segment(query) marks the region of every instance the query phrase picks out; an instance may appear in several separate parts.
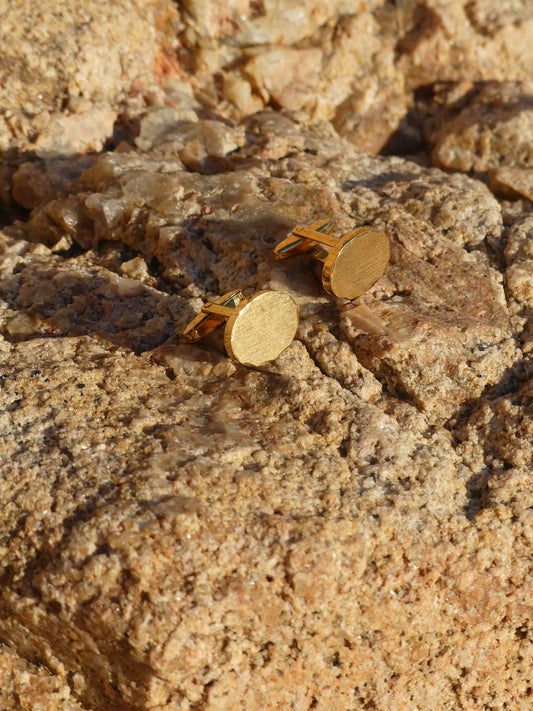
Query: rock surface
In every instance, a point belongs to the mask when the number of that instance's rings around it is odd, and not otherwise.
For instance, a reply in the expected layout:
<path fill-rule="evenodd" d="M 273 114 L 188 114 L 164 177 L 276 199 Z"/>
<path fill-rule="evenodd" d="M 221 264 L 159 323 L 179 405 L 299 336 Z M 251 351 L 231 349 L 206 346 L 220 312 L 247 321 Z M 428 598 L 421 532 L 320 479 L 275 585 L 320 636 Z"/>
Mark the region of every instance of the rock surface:
<path fill-rule="evenodd" d="M 175 4 L 169 0 L 121 0 L 111 5 L 100 0 L 69 3 L 60 0 L 35 8 L 27 2 L 14 6 L 5 0 L 0 5 L 0 19 L 4 32 L 0 42 L 0 152 L 27 151 L 45 157 L 97 151 L 118 141 L 123 124 L 134 123 L 147 105 L 162 105 L 190 112 L 190 91 L 203 108 L 236 121 L 264 107 L 300 111 L 313 118 L 331 120 L 336 129 L 362 151 L 377 152 L 388 146 L 407 154 L 420 147 L 418 119 L 412 120 L 417 90 L 444 82 L 530 82 L 533 51 L 530 40 L 533 24 L 533 11 L 528 0 L 514 0 L 500 7 L 493 0 L 403 1 L 394 3 L 383 0 L 370 3 L 353 0 L 289 2 L 278 0 L 223 2 L 196 0 Z"/>
<path fill-rule="evenodd" d="M 26 1 L 14 4 L 4 0 L 0 5 L 0 20 L 3 30 L 0 42 L 0 101 L 2 108 L 0 119 L 0 150 L 5 153 L 14 149 L 32 152 L 44 157 L 82 153 L 88 150 L 100 150 L 113 133 L 113 124 L 119 112 L 120 103 L 134 87 L 150 87 L 155 81 L 156 60 L 170 42 L 170 27 L 162 29 L 163 22 L 170 24 L 175 14 L 171 3 L 154 1 L 120 0 L 117 4 L 100 1 L 66 3 L 61 0 L 36 5 Z"/>
<path fill-rule="evenodd" d="M 4 98 L 13 102 L 2 131 L 4 228 L 0 232 L 0 506 L 0 708 L 51 711 L 205 711 L 401 709 L 525 709 L 531 705 L 533 644 L 531 623 L 533 422 L 533 234 L 528 151 L 522 141 L 528 118 L 531 15 L 527 2 L 388 3 L 189 0 L 183 3 L 49 4 L 31 19 L 1 5 L 2 20 L 22 23 L 0 70 L 7 76 Z M 198 345 L 181 344 L 179 334 L 204 302 L 233 289 L 283 289 L 300 304 L 298 337 L 276 361 L 256 370 L 237 365 L 224 354 L 221 333 Z M 325 217 L 334 219 L 334 236 L 367 222 L 388 233 L 392 256 L 383 278 L 354 303 L 327 297 L 308 255 L 276 262 L 272 249 L 292 228 Z M 64 37 L 60 52 L 51 28 L 57 14 Z"/>
<path fill-rule="evenodd" d="M 533 84 L 503 82 L 487 84 L 466 99 L 467 104 L 457 116 L 441 123 L 436 134 L 432 139 L 435 145 L 433 152 L 433 161 L 443 167 L 460 171 L 482 173 L 486 171 L 505 167 L 509 168 L 530 169 L 533 165 Z"/>
<path fill-rule="evenodd" d="M 57 674 L 51 674 L 49 670 L 31 663 L 20 657 L 11 648 L 1 645 L 0 650 L 0 703 L 3 711 L 15 711 L 35 709 L 57 709 L 57 711 L 90 711 L 87 707 L 83 707 L 76 701 L 66 680 L 64 670 L 56 669 Z"/>

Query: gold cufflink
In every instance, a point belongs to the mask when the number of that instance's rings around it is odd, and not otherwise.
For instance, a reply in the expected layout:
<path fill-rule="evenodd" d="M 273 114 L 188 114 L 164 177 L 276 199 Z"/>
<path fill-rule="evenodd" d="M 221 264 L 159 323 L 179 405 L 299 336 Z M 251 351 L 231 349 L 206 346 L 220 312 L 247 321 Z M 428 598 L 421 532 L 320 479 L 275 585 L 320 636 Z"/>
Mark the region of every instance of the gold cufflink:
<path fill-rule="evenodd" d="M 323 263 L 322 282 L 326 292 L 341 298 L 354 299 L 369 289 L 383 274 L 390 257 L 390 243 L 386 234 L 371 227 L 365 226 L 354 229 L 339 238 L 330 236 L 333 221 L 320 221 L 307 226 L 298 226 L 293 229 L 289 236 L 275 247 L 274 252 L 277 260 L 308 252 L 311 257 Z"/>
<path fill-rule="evenodd" d="M 204 304 L 200 312 L 183 331 L 182 338 L 190 343 L 202 339 L 226 321 L 224 333 L 224 346 L 229 356 L 234 360 L 244 365 L 259 366 L 278 357 L 290 344 L 294 338 L 298 324 L 298 306 L 289 294 L 280 291 L 264 290 L 245 298 L 239 289 L 227 293 L 215 301 Z"/>

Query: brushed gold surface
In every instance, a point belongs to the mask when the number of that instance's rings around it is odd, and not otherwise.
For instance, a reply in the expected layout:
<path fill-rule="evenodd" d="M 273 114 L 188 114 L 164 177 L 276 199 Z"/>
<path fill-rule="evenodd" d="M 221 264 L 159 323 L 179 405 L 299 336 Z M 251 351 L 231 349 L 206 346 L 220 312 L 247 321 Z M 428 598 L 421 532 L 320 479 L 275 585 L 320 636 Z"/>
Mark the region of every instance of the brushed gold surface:
<path fill-rule="evenodd" d="M 307 226 L 298 226 L 281 242 L 275 247 L 274 252 L 277 259 L 282 259 L 304 253 L 309 253 L 311 257 L 323 263 L 322 280 L 325 291 L 340 298 L 355 299 L 370 288 L 383 274 L 390 257 L 390 241 L 386 234 L 369 226 L 363 226 L 355 229 L 338 238 L 330 237 L 332 221 L 322 220 Z"/>
<path fill-rule="evenodd" d="M 284 292 L 267 290 L 257 292 L 244 300 L 241 290 L 235 290 L 224 295 L 215 301 L 204 304 L 201 311 L 184 330 L 180 337 L 187 342 L 193 342 L 202 339 L 219 326 L 226 322 L 224 334 L 224 345 L 229 356 L 236 361 L 245 365 L 258 366 L 278 357 L 281 353 L 292 341 L 295 335 L 298 323 L 298 306 L 292 298 Z"/>
<path fill-rule="evenodd" d="M 298 323 L 298 306 L 291 296 L 283 292 L 275 291 L 260 291 L 249 297 L 238 305 L 228 320 L 224 337 L 226 352 L 236 361 L 245 365 L 258 366 L 275 359 L 288 347 L 294 338 Z"/>
<path fill-rule="evenodd" d="M 380 231 L 362 227 L 348 233 L 338 240 L 338 245 L 332 248 L 324 260 L 324 266 L 322 276 L 322 281 L 326 291 L 340 298 L 355 299 L 369 289 L 383 274 L 390 258 L 390 242 L 386 234 Z"/>

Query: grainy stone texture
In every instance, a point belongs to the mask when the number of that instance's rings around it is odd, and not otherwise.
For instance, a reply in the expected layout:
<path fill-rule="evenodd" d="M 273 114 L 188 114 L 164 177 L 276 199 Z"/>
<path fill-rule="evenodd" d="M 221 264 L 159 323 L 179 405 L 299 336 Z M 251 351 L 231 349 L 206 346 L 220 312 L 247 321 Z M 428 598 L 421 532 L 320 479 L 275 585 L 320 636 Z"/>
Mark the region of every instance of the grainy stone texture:
<path fill-rule="evenodd" d="M 290 110 L 300 110 L 314 117 L 328 119 L 359 148 L 375 153 L 389 143 L 392 134 L 398 131 L 400 140 L 393 144 L 409 151 L 417 143 L 416 132 L 407 115 L 414 102 L 412 90 L 439 82 L 530 80 L 533 52 L 529 39 L 533 26 L 533 10 L 528 0 L 506 3 L 503 9 L 489 1 L 450 0 L 443 2 L 404 0 L 395 3 L 377 2 L 307 0 L 302 3 L 268 0 L 253 2 L 244 1 L 237 3 L 188 2 L 182 19 L 185 27 L 181 40 L 194 69 L 191 80 L 199 96 L 213 108 L 235 117 L 269 105 Z"/>
<path fill-rule="evenodd" d="M 465 98 L 466 106 L 459 111 L 458 115 L 448 120 L 441 121 L 436 134 L 429 139 L 435 144 L 433 152 L 433 160 L 438 165 L 455 170 L 481 173 L 493 169 L 506 168 L 530 169 L 533 165 L 533 83 L 487 83 L 479 89 L 473 88 Z M 452 108 L 450 113 L 457 113 L 457 109 Z"/>
<path fill-rule="evenodd" d="M 227 2 L 189 0 L 176 6 L 164 3 L 56 4 L 34 11 L 44 18 L 13 41 L 12 114 L 28 120 L 20 130 L 6 122 L 2 196 L 5 228 L 0 232 L 0 641 L 0 708 L 51 711 L 249 711 L 284 708 L 297 711 L 529 709 L 533 691 L 532 573 L 533 369 L 533 217 L 527 189 L 530 168 L 521 133 L 528 119 L 531 14 L 528 2 L 508 2 L 502 10 L 490 2 Z M 247 295 L 258 289 L 284 289 L 299 302 L 301 317 L 296 339 L 276 361 L 254 371 L 225 357 L 220 332 L 198 346 L 180 343 L 179 333 L 205 301 L 239 286 Z M 337 236 L 364 222 L 385 230 L 391 239 L 391 264 L 372 289 L 353 303 L 327 297 L 308 255 L 278 263 L 271 250 L 293 226 L 328 216 Z M 91 81 L 92 49 L 99 58 L 110 57 L 100 97 L 86 87 L 82 112 L 59 100 L 72 87 L 69 66 L 78 67 L 80 84 Z M 29 104 L 28 46 L 38 58 L 46 117 Z M 63 9 L 64 48 L 57 53 L 47 17 Z M 103 112 L 112 111 L 113 135 L 92 133 Z M 416 149 L 415 161 L 373 152 Z M 20 10 L 4 6 L 2 15 L 14 24 Z"/>
<path fill-rule="evenodd" d="M 120 102 L 134 89 L 150 89 L 155 83 L 158 58 L 172 45 L 171 38 L 172 23 L 178 28 L 178 19 L 171 2 L 127 0 L 111 3 L 100 0 L 67 3 L 60 0 L 36 4 L 26 0 L 14 3 L 7 0 L 0 0 L 0 23 L 2 27 L 0 42 L 0 150 L 4 152 L 15 149 L 32 152 L 44 157 L 81 153 L 102 148 L 105 142 L 113 136 L 113 124 L 119 113 Z"/>
<path fill-rule="evenodd" d="M 174 159 L 128 153 L 102 156 L 80 176 L 78 193 L 36 206 L 22 234 L 52 246 L 60 240 L 73 239 L 81 246 L 96 249 L 101 240 L 117 241 L 161 264 L 163 278 L 172 283 L 175 296 L 209 297 L 236 288 L 235 273 L 244 289 L 286 288 L 302 301 L 307 294 L 320 305 L 327 300 L 318 293 L 315 277 L 303 263 L 277 265 L 271 249 L 296 221 L 313 221 L 326 211 L 338 220 L 339 230 L 348 230 L 360 222 L 385 226 L 393 241 L 391 264 L 375 296 L 361 299 L 383 324 L 386 334 L 362 334 L 347 312 L 340 325 L 364 365 L 385 379 L 395 392 L 409 394 L 420 407 L 446 418 L 466 399 L 478 396 L 487 385 L 496 382 L 515 353 L 501 279 L 480 250 L 470 255 L 460 245 L 477 246 L 498 241 L 502 227 L 497 202 L 484 186 L 460 175 L 450 179 L 443 174 L 393 158 L 384 161 L 353 152 L 322 127 L 307 132 L 285 118 L 274 161 L 263 160 L 271 120 L 269 113 L 255 117 L 253 126 L 264 138 L 237 150 L 245 134 L 211 121 L 183 122 L 154 147 L 189 157 L 194 149 L 196 167 L 210 166 L 209 175 L 190 174 Z M 42 268 L 46 297 L 35 286 L 36 263 L 28 269 L 20 269 L 11 284 L 20 288 L 14 302 L 28 314 L 43 304 L 40 315 L 54 328 L 68 331 L 69 315 L 83 306 L 84 320 L 90 318 L 81 296 L 71 306 L 61 278 Z M 139 281 L 113 275 L 101 286 L 93 269 L 84 278 L 95 280 L 90 298 L 110 299 L 113 288 L 128 299 L 144 288 Z M 146 287 L 146 307 L 137 302 L 135 315 L 124 312 L 115 329 L 133 325 L 132 318 L 167 339 L 169 327 L 154 328 L 156 298 Z M 15 175 L 18 191 L 26 196 L 30 191 L 20 182 L 28 171 L 24 164 Z M 300 152 L 294 156 L 289 151 L 291 133 L 299 138 Z M 193 302 L 178 319 L 178 327 L 184 327 L 194 308 Z M 172 310 L 160 304 L 159 313 L 165 310 L 170 321 Z M 311 309 L 310 302 L 302 304 L 305 313 Z M 213 174 L 217 164 L 225 170 Z"/>
<path fill-rule="evenodd" d="M 529 203 L 533 203 L 533 169 L 505 168 L 501 168 L 490 172 L 489 176 L 490 186 L 495 193 L 513 199 L 525 197 Z"/>
<path fill-rule="evenodd" d="M 145 106 L 154 104 L 184 112 L 202 108 L 235 120 L 267 106 L 301 112 L 316 119 L 327 119 L 359 149 L 375 153 L 387 146 L 406 154 L 420 147 L 420 128 L 412 116 L 416 90 L 442 82 L 530 81 L 533 52 L 530 39 L 533 26 L 533 11 L 528 0 L 508 1 L 502 9 L 490 0 L 448 0 L 444 2 L 404 0 L 400 2 L 350 0 L 290 2 L 285 0 L 237 1 L 190 0 L 176 5 L 169 0 L 125 0 L 111 4 L 98 0 L 71 3 L 55 0 L 36 8 L 27 1 L 14 5 L 5 0 L 0 5 L 2 28 L 0 74 L 0 151 L 25 150 L 45 157 L 97 150 L 119 139 L 123 123 L 132 127 Z M 197 103 L 190 103 L 191 90 Z"/>
<path fill-rule="evenodd" d="M 523 349 L 526 353 L 531 354 L 533 337 L 532 326 L 533 302 L 533 220 L 531 214 L 525 213 L 514 220 L 508 231 L 507 241 L 504 254 L 507 267 L 505 277 L 511 312 L 515 323 L 515 327 L 520 334 Z"/>
<path fill-rule="evenodd" d="M 20 657 L 10 648 L 3 645 L 0 648 L 0 706 L 3 711 L 39 711 L 43 709 L 57 709 L 57 711 L 90 711 L 89 707 L 82 707 L 75 699 L 65 677 L 65 670 L 56 666 L 54 675 L 49 669 L 42 666 L 38 666 Z"/>

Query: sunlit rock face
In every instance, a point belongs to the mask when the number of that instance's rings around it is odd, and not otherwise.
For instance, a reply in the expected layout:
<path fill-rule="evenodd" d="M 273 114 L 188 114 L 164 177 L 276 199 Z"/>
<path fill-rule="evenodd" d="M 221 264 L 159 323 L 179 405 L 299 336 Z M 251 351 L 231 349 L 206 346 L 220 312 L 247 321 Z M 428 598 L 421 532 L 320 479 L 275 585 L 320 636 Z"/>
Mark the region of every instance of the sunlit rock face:
<path fill-rule="evenodd" d="M 7 5 L 0 13 L 10 41 L 0 60 L 2 112 L 0 119 L 0 208 L 0 385 L 0 708 L 54 711 L 174 711 L 416 709 L 510 708 L 531 693 L 531 547 L 533 248 L 530 118 L 531 14 L 524 2 L 371 3 L 351 2 L 125 2 L 47 3 L 29 13 Z M 257 369 L 231 361 L 224 349 L 222 328 L 195 345 L 179 336 L 205 303 L 239 287 L 246 297 L 260 290 L 282 290 L 298 302 L 300 318 L 295 340 L 277 359 Z M 390 238 L 391 256 L 384 275 L 354 302 L 330 297 L 321 288 L 321 266 L 306 254 L 278 262 L 273 249 L 294 226 L 333 219 L 333 237 L 370 223 Z"/>

